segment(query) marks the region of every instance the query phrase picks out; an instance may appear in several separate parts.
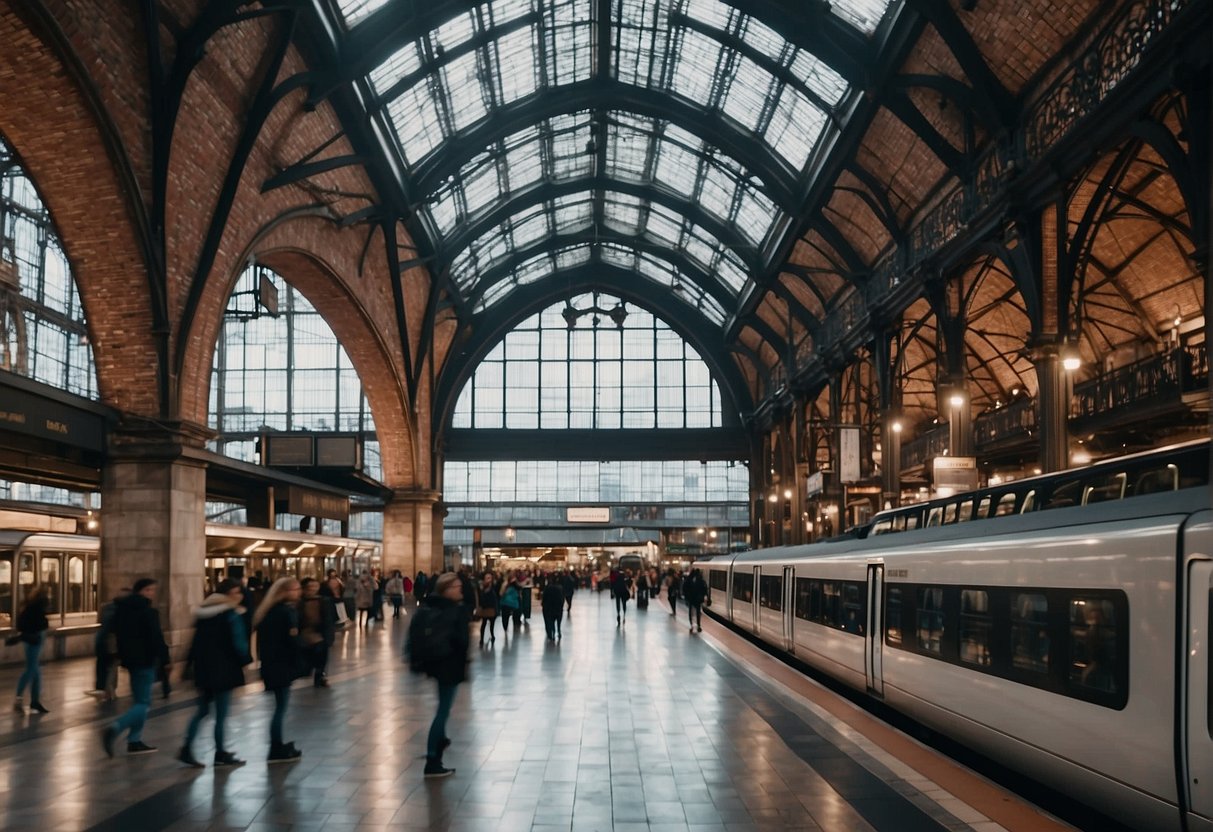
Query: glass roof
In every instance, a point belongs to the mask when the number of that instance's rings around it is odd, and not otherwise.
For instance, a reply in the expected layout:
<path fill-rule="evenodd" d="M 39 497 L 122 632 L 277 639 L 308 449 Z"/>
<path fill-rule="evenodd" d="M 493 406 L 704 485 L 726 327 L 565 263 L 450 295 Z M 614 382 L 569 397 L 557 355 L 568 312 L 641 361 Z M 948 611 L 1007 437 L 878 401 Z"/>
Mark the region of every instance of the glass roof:
<path fill-rule="evenodd" d="M 560 257 L 574 250 L 588 259 L 665 262 L 666 285 L 674 286 L 670 262 L 645 253 L 654 248 L 675 250 L 732 294 L 740 293 L 755 266 L 763 266 L 790 222 L 784 206 L 800 190 L 808 163 L 823 135 L 838 127 L 838 109 L 851 91 L 841 74 L 755 17 L 719 0 L 610 0 L 609 66 L 597 66 L 600 32 L 595 19 L 598 0 L 488 0 L 409 40 L 368 73 L 369 90 L 394 135 L 420 216 L 457 286 L 470 297 L 485 272 L 550 236 L 606 231 L 644 241 L 625 256 L 604 242 L 531 257 L 483 295 L 477 305 L 489 305 L 513 288 L 553 272 Z M 510 108 L 512 112 L 543 93 L 587 82 L 652 90 L 678 102 L 668 120 L 630 111 L 624 101 L 605 95 L 603 108 L 547 115 L 503 138 L 487 128 L 488 144 L 477 154 L 456 159 L 437 152 Z M 833 0 L 829 12 L 866 35 L 875 32 L 890 0 Z M 351 28 L 395 0 L 337 0 L 346 25 Z M 751 166 L 716 146 L 718 135 L 736 151 L 752 147 Z M 517 200 L 512 217 L 487 216 Z M 691 304 L 704 308 L 702 288 Z"/>

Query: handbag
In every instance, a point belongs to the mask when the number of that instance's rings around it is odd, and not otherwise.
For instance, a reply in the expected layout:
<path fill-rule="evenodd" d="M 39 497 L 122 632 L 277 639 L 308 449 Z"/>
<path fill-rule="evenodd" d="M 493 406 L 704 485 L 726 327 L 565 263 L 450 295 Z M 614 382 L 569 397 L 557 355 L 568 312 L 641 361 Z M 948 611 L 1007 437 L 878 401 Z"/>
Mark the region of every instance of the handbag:
<path fill-rule="evenodd" d="M 490 619 L 496 617 L 497 611 L 494 606 L 481 606 L 476 608 L 475 613 L 475 617 L 482 619 Z"/>

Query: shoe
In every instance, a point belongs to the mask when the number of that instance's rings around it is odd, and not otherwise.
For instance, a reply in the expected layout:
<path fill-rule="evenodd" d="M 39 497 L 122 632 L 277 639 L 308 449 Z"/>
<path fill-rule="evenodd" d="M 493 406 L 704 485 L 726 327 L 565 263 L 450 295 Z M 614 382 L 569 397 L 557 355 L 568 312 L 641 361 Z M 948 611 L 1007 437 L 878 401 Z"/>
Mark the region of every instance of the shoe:
<path fill-rule="evenodd" d="M 314 687 L 326 688 L 330 685 L 326 677 L 321 677 L 314 680 Z"/>
<path fill-rule="evenodd" d="M 105 752 L 109 758 L 114 758 L 114 753 L 113 746 L 119 732 L 111 726 L 102 730 L 101 735 L 101 741 Z"/>
<path fill-rule="evenodd" d="M 31 703 L 30 710 L 40 714 L 44 714 L 49 713 L 49 710 L 43 705 L 39 702 L 36 701 Z"/>
<path fill-rule="evenodd" d="M 455 768 L 445 768 L 440 761 L 428 761 L 423 772 L 426 779 L 433 779 L 447 777 L 455 774 Z"/>
<path fill-rule="evenodd" d="M 157 748 L 146 744 L 141 741 L 134 741 L 127 744 L 127 751 L 128 755 L 133 755 L 153 753 L 157 751 Z"/>
<path fill-rule="evenodd" d="M 235 767 L 245 765 L 247 761 L 237 758 L 232 752 L 222 751 L 216 751 L 214 758 L 214 767 Z"/>
<path fill-rule="evenodd" d="M 692 635 L 695 632 L 694 627 L 690 627 L 689 630 L 689 631 Z"/>
<path fill-rule="evenodd" d="M 24 714 L 25 711 L 22 699 L 17 699 L 14 704 L 13 708 L 14 712 Z"/>
<path fill-rule="evenodd" d="M 191 750 L 187 747 L 183 746 L 176 755 L 176 759 L 187 766 L 193 768 L 205 768 L 204 764 L 197 760 L 193 755 Z"/>
<path fill-rule="evenodd" d="M 267 759 L 268 764 L 297 762 L 301 757 L 302 752 L 294 748 L 292 744 L 277 746 L 272 746 Z"/>
<path fill-rule="evenodd" d="M 698 632 L 702 632 L 702 627 L 700 624 L 697 629 L 698 629 Z"/>

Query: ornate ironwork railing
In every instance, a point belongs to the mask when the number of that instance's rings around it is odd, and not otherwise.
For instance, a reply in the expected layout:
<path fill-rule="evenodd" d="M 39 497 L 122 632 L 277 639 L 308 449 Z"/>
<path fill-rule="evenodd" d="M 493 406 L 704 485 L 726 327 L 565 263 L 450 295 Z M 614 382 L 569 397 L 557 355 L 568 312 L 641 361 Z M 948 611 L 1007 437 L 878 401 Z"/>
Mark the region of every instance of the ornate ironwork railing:
<path fill-rule="evenodd" d="M 1001 408 L 982 414 L 974 419 L 974 439 L 978 446 L 988 445 L 1006 439 L 1029 434 L 1037 428 L 1037 417 L 1035 403 L 1031 399 L 1023 398 Z"/>
<path fill-rule="evenodd" d="M 929 460 L 946 452 L 949 446 L 949 428 L 945 423 L 903 444 L 901 451 L 901 463 L 903 470 L 924 464 Z"/>
<path fill-rule="evenodd" d="M 1140 0 L 1126 5 L 1032 104 L 1027 114 L 1024 140 L 1027 157 L 1033 159 L 1040 157 L 1083 118 L 1091 114 L 1113 89 L 1125 79 L 1140 62 L 1143 52 L 1157 36 L 1171 24 L 1176 16 L 1195 0 Z"/>
<path fill-rule="evenodd" d="M 1207 351 L 1203 344 L 1182 347 L 1129 364 L 1076 385 L 1071 403 L 1070 418 L 1089 418 L 1143 403 L 1156 404 L 1161 401 L 1172 400 L 1178 404 L 1184 393 L 1207 389 L 1208 378 Z"/>

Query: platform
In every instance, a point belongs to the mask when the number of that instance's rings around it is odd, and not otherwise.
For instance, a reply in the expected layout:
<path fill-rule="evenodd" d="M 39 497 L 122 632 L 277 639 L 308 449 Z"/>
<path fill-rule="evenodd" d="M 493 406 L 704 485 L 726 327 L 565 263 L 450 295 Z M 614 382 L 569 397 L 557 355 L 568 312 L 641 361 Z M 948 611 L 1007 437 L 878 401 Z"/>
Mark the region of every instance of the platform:
<path fill-rule="evenodd" d="M 168 699 L 157 698 L 143 739 L 161 750 L 150 756 L 105 758 L 98 740 L 99 729 L 130 701 L 105 706 L 83 696 L 91 682 L 92 664 L 78 659 L 45 666 L 46 716 L 0 718 L 0 827 L 10 830 L 352 830 L 356 829 L 677 831 L 764 830 L 1049 830 L 1066 828 L 1021 800 L 884 725 L 705 618 L 703 634 L 689 634 L 683 616 L 673 620 L 662 602 L 631 614 L 618 629 L 609 597 L 577 594 L 560 644 L 547 644 L 538 614 L 520 635 L 498 636 L 493 648 L 472 648 L 472 681 L 461 688 L 449 729 L 453 742 L 444 761 L 458 770 L 454 778 L 422 780 L 424 741 L 435 700 L 433 683 L 407 673 L 398 649 L 408 619 L 338 635 L 328 690 L 297 684 L 287 722 L 287 737 L 304 751 L 301 763 L 266 766 L 271 700 L 254 684 L 233 699 L 227 744 L 250 764 L 237 770 L 187 769 L 173 760 L 191 711 L 192 691 L 181 683 Z M 208 763 L 213 750 L 207 722 L 194 749 Z M 5 668 L 0 680 L 11 692 L 18 669 Z"/>

